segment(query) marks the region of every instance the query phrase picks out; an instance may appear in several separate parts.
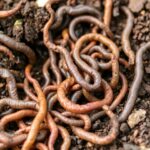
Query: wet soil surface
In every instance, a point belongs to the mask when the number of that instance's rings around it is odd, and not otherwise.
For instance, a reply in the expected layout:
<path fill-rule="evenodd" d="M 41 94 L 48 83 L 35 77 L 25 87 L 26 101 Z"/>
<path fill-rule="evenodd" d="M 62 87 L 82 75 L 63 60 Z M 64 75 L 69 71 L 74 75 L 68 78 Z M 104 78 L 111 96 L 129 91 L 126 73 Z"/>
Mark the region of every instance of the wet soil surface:
<path fill-rule="evenodd" d="M 139 110 L 141 109 L 146 111 L 146 117 L 132 128 L 127 123 L 122 123 L 120 127 L 120 133 L 118 137 L 113 144 L 106 146 L 100 146 L 81 140 L 77 137 L 73 135 L 71 136 L 72 142 L 71 149 L 74 150 L 122 150 L 134 150 L 150 148 L 150 58 L 150 53 L 148 52 L 143 56 L 145 74 L 143 80 L 136 103 L 134 109 Z M 4 33 L 14 38 L 18 41 L 22 41 L 26 43 L 33 48 L 39 58 L 41 58 L 37 63 L 34 72 L 35 72 L 34 76 L 40 81 L 42 82 L 41 71 L 41 66 L 48 57 L 48 53 L 45 47 L 40 45 L 40 41 L 42 41 L 42 28 L 50 16 L 44 8 L 38 8 L 35 3 L 36 2 L 31 0 L 27 2 L 23 8 L 16 15 L 5 20 L 0 20 L 0 30 L 4 31 Z M 141 9 L 134 13 L 135 18 L 134 21 L 134 25 L 131 40 L 132 47 L 135 52 L 144 44 L 150 40 L 150 1 L 146 1 Z M 113 18 L 111 24 L 111 29 L 115 36 L 116 44 L 121 47 L 121 34 L 123 30 L 125 23 L 125 16 L 121 13 L 120 8 L 123 5 L 128 5 L 129 2 L 126 0 L 114 0 Z M 16 65 L 9 61 L 7 57 L 0 53 L 0 66 L 3 67 L 17 70 L 15 75 L 17 82 L 22 82 L 24 77 L 23 73 L 26 63 L 26 58 L 22 55 L 15 52 L 15 56 L 17 60 Z M 108 124 L 106 116 L 96 121 L 93 125 L 91 131 L 96 133 L 99 135 L 105 135 L 109 131 L 110 127 Z M 7 9 L 11 8 L 15 4 L 13 0 L 0 0 L 0 9 Z M 128 76 L 129 85 L 131 85 L 134 75 L 134 69 L 128 70 L 122 68 L 122 71 Z M 0 91 L 0 96 L 1 98 L 7 95 L 5 88 L 5 82 L 2 81 Z M 119 114 L 123 108 L 124 102 L 116 108 L 116 113 Z M 21 22 L 17 28 L 15 27 L 16 20 L 20 20 Z M 92 2 L 88 5 L 95 5 Z M 16 4 L 19 1 L 15 0 Z M 79 3 L 83 3 L 81 0 Z"/>

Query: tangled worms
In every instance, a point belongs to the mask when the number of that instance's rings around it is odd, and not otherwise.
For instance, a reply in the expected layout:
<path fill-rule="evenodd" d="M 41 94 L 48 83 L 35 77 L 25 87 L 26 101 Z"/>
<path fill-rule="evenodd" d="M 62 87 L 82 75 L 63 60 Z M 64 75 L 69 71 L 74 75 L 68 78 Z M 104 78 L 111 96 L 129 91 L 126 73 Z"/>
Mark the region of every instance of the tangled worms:
<path fill-rule="evenodd" d="M 2 57 L 9 57 L 5 60 L 0 62 L 0 76 L 2 79 L 0 85 L 0 149 L 27 150 L 35 149 L 44 150 L 56 150 L 54 149 L 68 150 L 74 147 L 73 139 L 80 139 L 101 146 L 107 145 L 114 142 L 119 134 L 119 124 L 127 120 L 133 109 L 137 98 L 143 75 L 143 65 L 142 56 L 146 50 L 150 49 L 150 43 L 146 44 L 138 50 L 136 54 L 132 49 L 130 40 L 133 26 L 134 17 L 128 7 L 121 4 L 121 9 L 126 16 L 126 24 L 122 28 L 122 34 L 119 30 L 116 36 L 114 30 L 118 28 L 119 21 L 114 28 L 112 13 L 114 9 L 112 0 L 105 0 L 97 10 L 94 5 L 94 1 L 81 3 L 80 1 L 72 0 L 63 1 L 57 0 L 48 0 L 42 8 L 33 1 L 25 0 L 21 0 L 16 3 L 12 1 L 11 10 L 5 10 L 7 3 L 2 3 L 0 14 L 0 53 L 3 53 Z M 22 20 L 22 37 L 19 42 L 13 38 L 11 23 L 7 25 L 7 22 L 16 22 L 18 17 Z M 107 127 L 111 131 L 104 130 L 104 136 L 97 135 L 97 130 L 93 129 L 94 122 L 103 117 Z M 135 74 L 132 85 L 128 86 L 129 81 L 126 72 L 131 72 L 135 64 Z M 34 30 L 37 34 L 35 41 L 26 41 L 26 36 L 34 36 Z M 120 103 L 123 108 L 121 112 L 115 111 L 120 107 Z M 11 65 L 6 65 L 5 61 L 10 61 Z M 107 123 L 106 117 L 110 118 L 110 123 Z M 21 59 L 23 54 L 28 60 Z M 128 57 L 127 61 L 121 50 Z M 0 54 L 0 60 L 3 59 Z M 102 126 L 102 130 L 106 127 Z"/>

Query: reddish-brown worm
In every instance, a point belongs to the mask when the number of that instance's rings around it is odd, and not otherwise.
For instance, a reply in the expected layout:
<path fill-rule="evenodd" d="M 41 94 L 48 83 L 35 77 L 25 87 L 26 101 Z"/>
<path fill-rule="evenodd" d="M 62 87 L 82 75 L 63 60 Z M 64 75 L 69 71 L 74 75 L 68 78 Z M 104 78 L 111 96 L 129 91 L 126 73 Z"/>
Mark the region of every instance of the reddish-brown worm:
<path fill-rule="evenodd" d="M 35 147 L 39 150 L 48 150 L 47 144 L 46 146 L 44 143 L 40 143 L 40 142 L 36 144 Z M 50 148 L 50 150 L 51 150 L 51 149 Z"/>
<path fill-rule="evenodd" d="M 71 139 L 69 134 L 66 128 L 63 127 L 59 125 L 57 125 L 60 133 L 63 139 L 63 142 L 60 148 L 60 150 L 69 150 L 71 143 Z"/>
<path fill-rule="evenodd" d="M 1 43 L 14 50 L 14 51 L 18 51 L 26 55 L 30 63 L 30 64 L 34 64 L 36 60 L 36 56 L 33 50 L 24 43 L 18 42 L 6 35 L 1 32 L 0 33 L 0 43 Z"/>
<path fill-rule="evenodd" d="M 121 88 L 119 93 L 110 106 L 110 109 L 113 111 L 121 102 L 125 96 L 127 92 L 128 88 L 128 82 L 124 74 L 120 72 L 120 77 L 122 81 L 122 88 Z M 105 113 L 104 111 L 100 111 L 100 112 L 95 113 L 90 117 L 92 122 L 97 120 L 98 119 L 102 116 L 106 114 Z"/>
<path fill-rule="evenodd" d="M 48 86 L 51 81 L 49 71 L 48 70 L 50 66 L 50 59 L 48 58 L 45 62 L 43 66 L 42 71 L 45 81 L 45 82 L 42 88 L 44 89 L 44 88 Z"/>
<path fill-rule="evenodd" d="M 30 96 L 28 97 L 37 102 L 38 102 L 38 98 L 32 93 L 30 88 L 29 87 L 29 82 L 25 77 L 24 82 L 24 90 L 27 96 Z"/>
<path fill-rule="evenodd" d="M 77 90 L 79 91 L 75 91 L 71 98 L 71 101 L 75 103 L 77 103 L 77 101 L 81 98 L 82 94 L 82 90 Z"/>
<path fill-rule="evenodd" d="M 60 120 L 69 125 L 74 126 L 83 126 L 84 124 L 84 130 L 86 130 L 86 131 L 90 129 L 91 127 L 91 121 L 88 115 L 84 114 L 75 114 L 70 112 L 66 112 L 60 113 L 57 111 L 52 111 L 52 112 L 55 116 L 56 117 Z M 71 118 L 67 118 L 70 117 L 74 117 L 82 119 L 80 120 L 73 119 Z"/>
<path fill-rule="evenodd" d="M 6 124 L 12 121 L 16 121 L 28 116 L 34 116 L 38 113 L 36 111 L 30 110 L 22 110 L 15 112 L 11 114 L 7 115 L 2 118 L 1 117 L 0 124 L 0 130 L 4 130 L 6 125 Z"/>
<path fill-rule="evenodd" d="M 119 116 L 119 122 L 123 122 L 127 120 L 127 119 L 134 107 L 136 100 L 138 96 L 139 89 L 141 84 L 144 72 L 143 65 L 142 57 L 145 51 L 149 50 L 150 48 L 150 42 L 148 42 L 137 51 L 135 63 L 136 65 L 135 64 L 135 69 L 134 73 L 135 75 L 131 86 L 129 92 L 127 99 L 127 101 L 122 112 Z"/>
<path fill-rule="evenodd" d="M 26 140 L 23 145 L 22 150 L 29 150 L 34 143 L 37 135 L 38 134 L 40 125 L 44 119 L 46 115 L 47 109 L 47 105 L 45 96 L 41 88 L 41 87 L 36 79 L 32 78 L 30 72 L 32 67 L 33 66 L 29 65 L 25 68 L 25 74 L 28 80 L 32 83 L 37 95 L 39 104 L 39 110 L 32 123 L 31 128 L 31 129 Z"/>
<path fill-rule="evenodd" d="M 54 145 L 56 140 L 58 136 L 58 127 L 56 123 L 55 123 L 53 118 L 52 117 L 48 112 L 47 114 L 47 120 L 48 126 L 50 130 L 50 134 L 48 142 L 48 146 L 49 150 L 54 150 Z"/>
<path fill-rule="evenodd" d="M 130 38 L 131 33 L 133 26 L 134 21 L 134 17 L 130 10 L 126 7 L 124 6 L 120 8 L 124 11 L 123 12 L 127 15 L 127 22 L 125 27 L 122 33 L 122 37 L 121 38 L 123 50 L 125 54 L 126 54 L 129 59 L 129 63 L 130 65 L 134 65 L 135 61 L 135 55 L 131 47 L 129 38 Z"/>
<path fill-rule="evenodd" d="M 2 98 L 4 99 L 0 99 L 0 113 L 1 111 L 3 108 L 3 107 L 7 105 L 8 106 L 14 109 L 38 109 L 38 104 L 36 102 L 32 101 L 28 101 L 18 100 L 10 98 Z"/>
<path fill-rule="evenodd" d="M 48 109 L 49 111 L 52 110 L 54 105 L 57 101 L 57 94 L 53 95 L 48 101 Z"/>
<path fill-rule="evenodd" d="M 56 20 L 54 24 L 52 25 L 52 29 L 55 29 L 59 27 L 60 26 L 61 26 L 63 19 L 64 14 L 66 14 L 66 13 L 72 16 L 82 15 L 84 14 L 88 14 L 96 16 L 99 18 L 101 17 L 99 16 L 101 16 L 99 11 L 92 7 L 91 7 L 84 5 L 79 5 L 75 7 L 67 6 L 63 6 L 58 9 L 56 13 Z"/>
<path fill-rule="evenodd" d="M 0 13 L 0 18 L 5 18 L 9 17 L 13 15 L 19 10 L 21 9 L 22 4 L 23 4 L 27 1 L 25 0 L 19 0 L 21 1 L 17 4 L 16 5 L 15 7 L 10 10 L 1 10 Z"/>
<path fill-rule="evenodd" d="M 111 120 L 111 123 L 112 127 L 108 135 L 104 136 L 101 136 L 101 137 L 97 135 L 94 133 L 89 132 L 84 130 L 81 128 L 73 126 L 71 126 L 71 128 L 74 134 L 80 138 L 90 142 L 94 144 L 105 145 L 112 143 L 116 138 L 119 132 L 119 122 L 117 116 L 111 111 L 109 107 L 105 105 L 104 107 L 103 105 L 103 109 L 108 116 Z"/>
<path fill-rule="evenodd" d="M 57 91 L 57 94 L 58 100 L 60 104 L 64 109 L 73 113 L 75 113 L 80 114 L 89 112 L 96 109 L 100 109 L 103 105 L 107 104 L 109 105 L 112 101 L 113 97 L 113 93 L 111 88 L 107 82 L 103 80 L 102 79 L 102 84 L 105 94 L 105 96 L 103 100 L 101 101 L 97 101 L 81 105 L 73 103 L 73 102 L 66 97 L 66 96 L 69 92 L 70 87 L 74 85 L 75 81 L 75 79 L 71 77 L 67 79 L 62 82 L 59 87 Z"/>
<path fill-rule="evenodd" d="M 51 17 L 44 27 L 43 32 L 44 43 L 47 47 L 49 50 L 53 50 L 53 51 L 62 53 L 63 54 L 66 61 L 66 63 L 70 71 L 75 78 L 76 80 L 81 86 L 90 91 L 90 90 L 93 91 L 98 89 L 101 82 L 101 77 L 99 73 L 95 70 L 90 67 L 86 64 L 85 63 L 84 70 L 86 67 L 86 71 L 89 73 L 93 72 L 92 73 L 92 75 L 94 79 L 94 83 L 93 84 L 87 83 L 80 73 L 78 69 L 74 63 L 71 57 L 69 52 L 68 51 L 68 50 L 63 47 L 59 46 L 57 46 L 54 44 L 50 42 L 49 29 L 50 28 L 52 23 L 54 19 L 54 12 L 51 7 L 50 5 L 46 5 L 46 7 L 48 11 L 51 15 Z"/>
<path fill-rule="evenodd" d="M 2 45 L 0 45 L 0 52 L 2 52 L 8 56 L 9 56 L 10 60 L 14 61 L 14 56 L 12 52 L 6 47 Z"/>
<path fill-rule="evenodd" d="M 9 96 L 13 99 L 19 99 L 18 96 L 17 90 L 16 83 L 15 79 L 11 72 L 7 69 L 3 68 L 0 68 L 0 77 L 5 78 L 7 83 L 8 93 L 9 91 Z"/>
<path fill-rule="evenodd" d="M 111 31 L 105 24 L 95 17 L 86 15 L 87 16 L 79 16 L 73 19 L 70 24 L 69 26 L 69 30 L 70 36 L 74 41 L 77 41 L 78 38 L 75 34 L 75 27 L 76 27 L 78 23 L 85 22 L 91 23 L 98 26 L 99 28 L 106 32 L 109 37 L 112 38 L 113 36 L 112 32 Z"/>
<path fill-rule="evenodd" d="M 119 65 L 118 61 L 119 55 L 119 50 L 118 48 L 115 44 L 115 43 L 111 41 L 111 40 L 104 36 L 100 34 L 96 34 L 90 33 L 84 35 L 79 39 L 78 40 L 75 45 L 75 47 L 73 53 L 73 57 L 76 63 L 79 67 L 85 71 L 88 71 L 89 66 L 80 58 L 80 54 L 81 48 L 84 42 L 93 40 L 98 41 L 102 43 L 108 47 L 112 52 L 112 54 L 113 54 L 111 59 L 112 61 L 112 75 L 111 84 L 112 88 L 115 88 L 117 86 L 119 78 Z"/>
<path fill-rule="evenodd" d="M 108 26 L 109 28 L 111 21 L 112 14 L 113 0 L 105 0 L 104 6 L 105 4 L 104 8 L 105 6 L 104 11 L 104 17 L 103 18 L 104 24 Z"/>

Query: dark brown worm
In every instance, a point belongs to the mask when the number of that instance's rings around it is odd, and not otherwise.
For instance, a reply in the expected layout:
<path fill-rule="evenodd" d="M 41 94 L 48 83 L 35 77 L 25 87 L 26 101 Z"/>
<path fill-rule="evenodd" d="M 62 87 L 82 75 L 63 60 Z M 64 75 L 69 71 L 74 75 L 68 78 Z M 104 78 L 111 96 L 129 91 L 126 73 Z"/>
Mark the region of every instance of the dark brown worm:
<path fill-rule="evenodd" d="M 102 81 L 102 85 L 104 89 L 105 95 L 104 99 L 102 101 L 98 101 L 85 104 L 82 105 L 76 104 L 69 100 L 66 96 L 69 92 L 70 87 L 74 85 L 75 81 L 73 77 L 69 78 L 62 82 L 59 87 L 57 91 L 58 101 L 59 101 L 61 106 L 66 110 L 71 112 L 74 113 L 80 114 L 89 112 L 96 109 L 100 109 L 103 105 L 107 104 L 109 105 L 112 101 L 113 97 L 113 93 L 111 88 L 107 82 L 103 80 Z"/>
<path fill-rule="evenodd" d="M 110 109 L 113 111 L 121 102 L 125 96 L 127 92 L 128 88 L 128 83 L 126 78 L 124 74 L 120 73 L 120 77 L 122 81 L 122 88 L 121 88 L 119 93 L 110 106 Z M 105 113 L 104 111 L 99 111 L 101 112 L 98 112 L 94 114 L 90 117 L 92 122 L 97 120 L 98 119 L 102 116 L 106 114 Z"/>
<path fill-rule="evenodd" d="M 123 50 L 125 54 L 126 54 L 129 59 L 129 63 L 130 65 L 134 65 L 135 61 L 135 55 L 132 49 L 131 48 L 130 42 L 129 38 L 132 31 L 134 21 L 134 17 L 130 10 L 126 7 L 124 6 L 122 7 L 121 7 L 124 12 L 127 16 L 127 22 L 122 34 L 122 39 L 121 37 L 122 42 Z"/>
<path fill-rule="evenodd" d="M 103 105 L 103 109 L 107 115 L 108 115 L 111 120 L 112 127 L 108 135 L 100 137 L 94 133 L 88 132 L 84 130 L 81 128 L 73 126 L 71 128 L 74 134 L 78 136 L 80 138 L 90 142 L 94 144 L 105 145 L 112 143 L 116 138 L 119 132 L 119 122 L 116 115 L 111 111 L 109 107 L 105 105 L 104 107 Z"/>
<path fill-rule="evenodd" d="M 3 68 L 0 68 L 0 77 L 5 78 L 7 83 L 7 84 L 9 95 L 12 99 L 19 99 L 18 96 L 17 90 L 16 83 L 15 79 L 11 72 L 7 69 Z"/>
<path fill-rule="evenodd" d="M 68 51 L 68 50 L 63 47 L 59 46 L 57 46 L 54 44 L 50 42 L 49 29 L 50 28 L 52 23 L 54 19 L 54 13 L 50 6 L 48 4 L 47 7 L 46 7 L 49 12 L 50 14 L 51 12 L 51 17 L 44 27 L 43 32 L 44 38 L 43 36 L 44 40 L 44 43 L 47 47 L 49 50 L 53 50 L 53 51 L 62 53 L 65 59 L 67 65 L 70 71 L 75 78 L 78 83 L 87 90 L 90 91 L 90 90 L 93 91 L 98 89 L 101 82 L 101 77 L 99 73 L 95 70 L 90 67 L 87 64 L 83 63 L 85 64 L 84 69 L 86 68 L 86 72 L 91 74 L 93 76 L 94 80 L 94 83 L 93 84 L 87 83 L 80 73 L 78 69 L 74 63 L 71 57 L 69 52 Z M 92 74 L 91 73 L 92 71 Z"/>
<path fill-rule="evenodd" d="M 2 45 L 0 45 L 0 52 L 2 52 L 7 55 L 9 56 L 10 60 L 14 61 L 14 56 L 12 52 L 6 47 Z"/>
<path fill-rule="evenodd" d="M 112 75 L 111 84 L 112 88 L 115 88 L 117 86 L 119 78 L 119 66 L 118 62 L 119 54 L 119 50 L 118 48 L 111 40 L 104 36 L 100 34 L 96 34 L 90 33 L 91 34 L 86 34 L 84 35 L 76 42 L 75 47 L 73 53 L 73 57 L 77 65 L 83 70 L 88 73 L 92 71 L 87 70 L 89 69 L 89 66 L 80 58 L 80 54 L 81 48 L 84 42 L 90 41 L 93 40 L 98 41 L 102 43 L 107 46 L 111 50 L 113 55 L 112 56 L 111 61 L 112 59 Z M 87 89 L 86 87 L 85 89 Z"/>
<path fill-rule="evenodd" d="M 28 101 L 18 100 L 10 98 L 2 98 L 4 99 L 0 99 L 0 111 L 1 111 L 3 107 L 7 105 L 8 106 L 14 109 L 38 109 L 38 104 L 37 103 L 32 101 Z"/>
<path fill-rule="evenodd" d="M 11 16 L 15 14 L 15 13 L 21 9 L 22 4 L 23 4 L 27 1 L 25 0 L 20 0 L 20 1 L 15 7 L 10 10 L 1 10 L 0 13 L 0 20 L 2 18 L 6 18 Z"/>
<path fill-rule="evenodd" d="M 75 41 L 77 41 L 78 38 L 75 34 L 75 28 L 77 25 L 78 24 L 82 22 L 86 22 L 91 23 L 98 26 L 99 28 L 106 32 L 109 37 L 112 38 L 113 36 L 113 35 L 109 28 L 103 23 L 98 19 L 92 16 L 81 16 L 77 17 L 71 21 L 70 25 L 69 26 L 69 31 L 71 38 Z"/>
<path fill-rule="evenodd" d="M 71 139 L 69 134 L 67 130 L 63 127 L 59 125 L 57 125 L 60 133 L 63 139 L 63 142 L 60 148 L 60 150 L 69 150 L 71 143 Z"/>
<path fill-rule="evenodd" d="M 113 0 L 105 0 L 105 5 L 104 14 L 103 21 L 104 19 L 104 24 L 108 26 L 109 27 L 111 22 L 112 12 L 112 10 Z"/>
<path fill-rule="evenodd" d="M 48 70 L 50 66 L 50 59 L 48 58 L 45 62 L 42 69 L 43 74 L 45 81 L 45 82 L 42 88 L 44 89 L 44 88 L 48 86 L 51 81 L 50 76 Z"/>
<path fill-rule="evenodd" d="M 33 50 L 24 43 L 18 42 L 6 35 L 0 32 L 0 43 L 1 43 L 14 50 L 14 51 L 18 51 L 26 55 L 30 63 L 30 64 L 34 64 L 36 60 L 36 56 Z"/>
<path fill-rule="evenodd" d="M 55 29 L 61 26 L 63 19 L 64 14 L 68 14 L 72 16 L 82 15 L 84 14 L 88 14 L 96 16 L 99 18 L 100 18 L 101 14 L 100 16 L 99 10 L 98 12 L 95 8 L 84 5 L 79 5 L 75 7 L 67 6 L 63 6 L 58 9 L 56 13 L 56 22 L 53 24 L 51 29 Z"/>
<path fill-rule="evenodd" d="M 51 133 L 50 134 L 48 142 L 48 146 L 49 150 L 54 150 L 54 145 L 58 136 L 58 128 L 52 117 L 48 112 L 47 115 L 48 128 L 49 127 Z"/>
<path fill-rule="evenodd" d="M 48 101 L 48 109 L 49 111 L 52 110 L 54 105 L 57 101 L 57 94 L 53 95 Z"/>
<path fill-rule="evenodd" d="M 28 65 L 25 70 L 25 74 L 28 80 L 32 83 L 37 95 L 39 104 L 39 110 L 32 123 L 31 128 L 31 129 L 26 140 L 23 145 L 22 150 L 26 150 L 30 149 L 35 141 L 37 135 L 39 131 L 40 124 L 44 119 L 46 115 L 47 109 L 46 101 L 45 96 L 38 82 L 38 81 L 31 77 L 30 71 L 31 71 L 32 66 L 30 65 Z"/>
<path fill-rule="evenodd" d="M 127 120 L 127 119 L 134 107 L 136 100 L 138 96 L 139 89 L 141 84 L 144 72 L 143 65 L 142 57 L 145 51 L 149 50 L 150 48 L 150 42 L 148 42 L 137 51 L 135 63 L 136 64 L 135 67 L 135 73 L 134 73 L 135 75 L 131 86 L 129 92 L 127 99 L 127 101 L 124 107 L 123 111 L 120 115 L 119 118 L 119 122 L 123 122 Z"/>
<path fill-rule="evenodd" d="M 79 91 L 74 92 L 73 96 L 72 94 L 71 100 L 72 102 L 77 103 L 77 101 L 81 98 L 82 94 L 82 90 L 77 90 Z"/>

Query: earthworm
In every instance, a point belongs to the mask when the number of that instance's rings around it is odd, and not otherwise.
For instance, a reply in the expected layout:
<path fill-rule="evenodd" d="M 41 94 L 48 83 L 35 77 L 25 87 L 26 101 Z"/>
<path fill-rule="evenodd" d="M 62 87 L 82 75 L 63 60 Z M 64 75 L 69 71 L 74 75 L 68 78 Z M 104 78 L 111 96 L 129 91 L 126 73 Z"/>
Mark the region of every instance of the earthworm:
<path fill-rule="evenodd" d="M 118 48 L 111 40 L 104 36 L 100 34 L 96 34 L 90 33 L 84 35 L 79 39 L 78 40 L 75 45 L 75 47 L 73 53 L 73 57 L 76 63 L 79 67 L 85 71 L 88 71 L 89 67 L 85 62 L 81 60 L 80 55 L 81 47 L 84 42 L 87 41 L 93 40 L 98 41 L 102 43 L 108 47 L 112 52 L 113 56 L 112 54 L 112 71 L 113 69 L 112 74 L 111 84 L 112 88 L 115 88 L 118 83 L 119 77 L 119 66 L 118 62 L 119 54 L 119 50 Z"/>
<path fill-rule="evenodd" d="M 4 129 L 6 125 L 7 124 L 12 121 L 16 121 L 28 116 L 34 116 L 38 113 L 35 112 L 37 111 L 29 110 L 25 109 L 27 110 L 21 110 L 8 115 L 3 117 L 2 119 L 1 117 L 0 124 L 0 130 L 4 130 Z"/>
<path fill-rule="evenodd" d="M 82 90 L 79 90 L 75 92 L 74 93 L 71 98 L 71 101 L 75 103 L 81 98 L 82 94 Z"/>
<path fill-rule="evenodd" d="M 45 62 L 43 66 L 42 71 L 45 81 L 44 86 L 43 84 L 43 89 L 47 86 L 48 86 L 51 80 L 50 77 L 48 70 L 50 65 L 50 59 L 48 58 Z"/>
<path fill-rule="evenodd" d="M 48 101 L 48 110 L 52 110 L 52 109 L 54 105 L 57 101 L 57 94 L 53 95 Z"/>
<path fill-rule="evenodd" d="M 92 16 L 87 16 L 88 15 L 84 16 L 81 16 L 74 18 L 71 22 L 69 26 L 69 31 L 71 38 L 75 41 L 77 41 L 78 38 L 75 34 L 75 27 L 76 27 L 78 23 L 85 22 L 91 23 L 98 26 L 99 28 L 105 31 L 110 38 L 114 37 L 113 36 L 113 35 L 109 28 L 103 23 L 98 19 Z"/>
<path fill-rule="evenodd" d="M 47 114 L 47 118 L 48 126 L 50 130 L 51 134 L 50 134 L 48 142 L 48 146 L 49 150 L 54 150 L 54 145 L 56 140 L 58 136 L 58 129 L 57 125 L 54 121 L 52 117 L 48 112 Z"/>
<path fill-rule="evenodd" d="M 92 76 L 94 77 L 94 83 L 92 84 L 86 82 L 83 78 L 79 72 L 78 68 L 75 65 L 71 57 L 69 52 L 63 47 L 54 45 L 54 44 L 50 42 L 49 29 L 50 28 L 54 18 L 54 14 L 52 13 L 54 13 L 50 6 L 48 6 L 46 7 L 49 12 L 50 14 L 51 12 L 51 17 L 44 27 L 43 32 L 44 43 L 50 51 L 50 49 L 51 49 L 55 51 L 55 52 L 59 52 L 63 54 L 65 58 L 67 64 L 70 71 L 75 78 L 77 82 L 81 85 L 86 89 L 90 91 L 91 89 L 91 91 L 95 90 L 99 87 L 101 80 L 100 74 L 96 71 L 90 67 L 86 64 L 85 65 L 86 71 L 90 73 L 92 72 Z"/>
<path fill-rule="evenodd" d="M 129 63 L 130 65 L 134 65 L 135 61 L 135 55 L 132 49 L 131 48 L 130 42 L 129 38 L 132 30 L 134 21 L 134 17 L 130 10 L 126 7 L 124 6 L 120 8 L 124 11 L 123 12 L 127 15 L 127 22 L 122 34 L 121 40 L 124 53 L 126 54 L 129 59 Z"/>
<path fill-rule="evenodd" d="M 20 0 L 20 2 L 18 4 L 17 3 L 15 7 L 10 10 L 1 10 L 0 13 L 0 18 L 5 18 L 9 17 L 13 15 L 18 11 L 21 9 L 22 4 L 23 4 L 27 1 L 25 0 Z"/>
<path fill-rule="evenodd" d="M 63 139 L 63 142 L 60 148 L 60 150 L 69 150 L 71 143 L 71 139 L 69 134 L 67 130 L 63 127 L 59 125 L 57 125 L 60 133 Z"/>
<path fill-rule="evenodd" d="M 111 22 L 112 12 L 113 0 L 105 0 L 105 5 L 104 14 L 103 21 L 104 19 L 104 24 L 108 26 L 109 27 Z"/>
<path fill-rule="evenodd" d="M 46 115 L 47 109 L 46 101 L 45 96 L 38 82 L 38 81 L 31 77 L 30 72 L 32 67 L 33 66 L 29 65 L 25 68 L 25 74 L 28 80 L 32 83 L 37 95 L 39 104 L 39 110 L 32 123 L 31 128 L 31 129 L 26 140 L 23 145 L 22 150 L 26 150 L 30 149 L 33 144 L 35 141 L 37 135 L 39 131 L 40 124 L 44 119 Z"/>
<path fill-rule="evenodd" d="M 44 144 L 39 142 L 39 143 L 36 144 L 36 148 L 39 150 L 48 150 L 48 147 Z"/>
<path fill-rule="evenodd" d="M 119 122 L 123 122 L 127 120 L 127 119 L 134 107 L 138 94 L 139 90 L 142 80 L 144 72 L 143 68 L 143 64 L 142 57 L 145 51 L 148 51 L 146 50 L 150 49 L 150 42 L 148 42 L 137 51 L 135 63 L 136 65 L 135 64 L 135 69 L 134 73 L 135 75 L 131 86 L 129 92 L 127 99 L 127 101 L 122 112 L 119 116 Z"/>
<path fill-rule="evenodd" d="M 115 98 L 110 106 L 110 109 L 113 111 L 121 102 L 125 96 L 127 92 L 128 88 L 128 82 L 124 74 L 120 72 L 120 77 L 122 81 L 122 88 L 121 88 L 119 93 L 116 98 Z M 105 113 L 104 111 L 100 111 L 96 113 L 95 113 L 90 117 L 92 122 L 97 120 L 98 119 L 102 116 L 106 114 Z"/>
<path fill-rule="evenodd" d="M 4 99 L 0 99 L 0 112 L 4 106 L 7 105 L 14 109 L 38 109 L 38 106 L 36 102 L 30 101 L 25 101 L 27 102 L 20 100 L 18 100 L 10 98 L 2 98 Z"/>
<path fill-rule="evenodd" d="M 26 55 L 29 60 L 30 64 L 34 64 L 36 60 L 36 56 L 33 50 L 24 43 L 18 42 L 6 35 L 1 32 L 0 33 L 0 42 L 10 48 L 14 50 L 14 51 L 18 51 Z"/>
<path fill-rule="evenodd" d="M 53 30 L 61 26 L 62 22 L 63 22 L 63 18 L 64 14 L 68 14 L 72 16 L 82 15 L 84 14 L 88 14 L 96 16 L 99 18 L 101 17 L 99 16 L 101 16 L 99 11 L 92 7 L 84 5 L 79 5 L 74 7 L 68 6 L 61 6 L 56 12 L 56 20 L 52 26 L 51 30 L 52 28 Z"/>
<path fill-rule="evenodd" d="M 102 101 L 98 101 L 85 104 L 82 105 L 76 104 L 69 100 L 66 96 L 69 92 L 69 89 L 75 82 L 74 78 L 71 77 L 67 79 L 62 82 L 59 87 L 57 91 L 57 94 L 58 100 L 60 104 L 64 109 L 73 113 L 80 114 L 89 112 L 96 109 L 100 109 L 103 105 L 108 104 L 110 104 L 112 101 L 113 97 L 113 93 L 111 88 L 107 82 L 103 80 L 102 79 L 102 84 L 104 89 L 105 95 L 104 99 Z"/>
<path fill-rule="evenodd" d="M 99 136 L 94 133 L 89 132 L 84 130 L 81 128 L 73 126 L 71 126 L 71 128 L 74 134 L 78 136 L 80 138 L 90 142 L 94 144 L 105 145 L 112 143 L 116 138 L 119 132 L 119 122 L 115 114 L 111 111 L 109 107 L 105 105 L 105 106 L 102 107 L 105 112 L 111 120 L 112 127 L 108 135 L 99 137 Z"/>
<path fill-rule="evenodd" d="M 24 82 L 24 90 L 27 95 L 28 96 L 30 96 L 28 97 L 37 102 L 38 102 L 38 100 L 36 96 L 31 92 L 31 89 L 29 89 L 29 82 L 25 77 Z"/>
<path fill-rule="evenodd" d="M 19 99 L 18 96 L 17 90 L 16 83 L 15 79 L 11 72 L 7 69 L 3 68 L 0 68 L 0 77 L 5 78 L 7 83 L 7 84 L 9 95 L 12 99 Z"/>
<path fill-rule="evenodd" d="M 0 45 L 0 52 L 2 52 L 9 56 L 10 60 L 14 61 L 12 60 L 14 60 L 14 56 L 12 52 L 6 47 L 2 45 Z"/>

